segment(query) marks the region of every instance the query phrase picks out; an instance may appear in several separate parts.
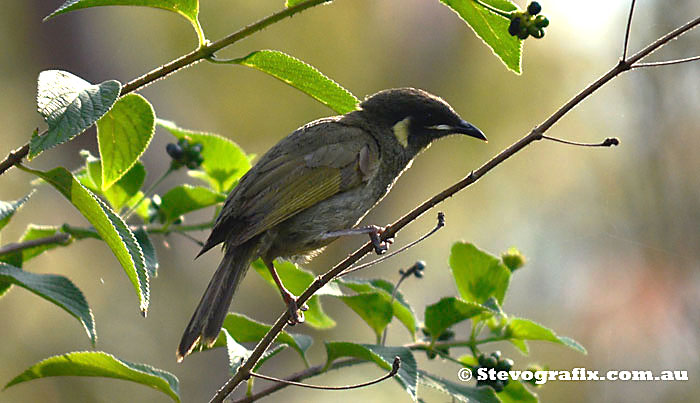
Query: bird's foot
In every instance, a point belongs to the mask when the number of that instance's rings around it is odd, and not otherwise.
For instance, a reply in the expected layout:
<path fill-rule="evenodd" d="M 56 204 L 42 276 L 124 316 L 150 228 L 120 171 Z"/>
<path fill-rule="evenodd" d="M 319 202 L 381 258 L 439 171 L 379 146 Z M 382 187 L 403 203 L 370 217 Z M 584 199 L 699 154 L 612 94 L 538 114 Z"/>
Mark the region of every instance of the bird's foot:
<path fill-rule="evenodd" d="M 373 225 L 367 227 L 369 236 L 374 248 L 377 255 L 381 255 L 385 253 L 388 249 L 390 244 L 394 242 L 394 238 L 390 238 L 384 241 L 381 240 L 381 236 L 386 229 L 386 227 L 382 227 Z"/>
<path fill-rule="evenodd" d="M 287 292 L 282 294 L 284 300 L 287 305 L 290 316 L 288 323 L 291 327 L 292 326 L 303 323 L 305 321 L 304 317 L 303 312 L 309 309 L 307 304 L 302 305 L 299 309 L 297 302 L 297 298 L 289 292 Z"/>
<path fill-rule="evenodd" d="M 352 229 L 326 232 L 323 236 L 324 238 L 328 238 L 351 235 L 368 234 L 375 250 L 378 255 L 385 253 L 388 249 L 389 245 L 393 243 L 393 238 L 382 241 L 381 236 L 386 229 L 387 228 L 374 225 L 370 225 L 368 226 Z"/>

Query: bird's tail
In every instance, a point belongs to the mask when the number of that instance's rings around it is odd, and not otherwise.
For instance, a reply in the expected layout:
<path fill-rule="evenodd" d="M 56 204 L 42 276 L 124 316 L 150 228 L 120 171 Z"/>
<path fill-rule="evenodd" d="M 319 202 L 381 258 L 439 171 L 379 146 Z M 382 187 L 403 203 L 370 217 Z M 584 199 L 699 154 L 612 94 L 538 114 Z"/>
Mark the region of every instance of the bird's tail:
<path fill-rule="evenodd" d="M 247 242 L 242 245 L 225 249 L 225 254 L 219 266 L 214 274 L 181 339 L 176 355 L 179 362 L 192 351 L 198 342 L 202 345 L 210 346 L 217 338 L 231 302 L 233 295 L 246 273 L 253 259 L 254 242 Z"/>

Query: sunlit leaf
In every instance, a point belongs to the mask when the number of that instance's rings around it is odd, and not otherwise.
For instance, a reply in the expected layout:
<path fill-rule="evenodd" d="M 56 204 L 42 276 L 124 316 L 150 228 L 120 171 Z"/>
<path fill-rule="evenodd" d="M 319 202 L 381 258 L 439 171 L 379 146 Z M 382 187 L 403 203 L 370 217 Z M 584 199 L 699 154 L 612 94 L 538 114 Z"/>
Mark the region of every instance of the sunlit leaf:
<path fill-rule="evenodd" d="M 587 354 L 586 349 L 580 344 L 569 337 L 559 336 L 552 330 L 535 322 L 528 319 L 516 318 L 510 318 L 506 328 L 506 334 L 509 338 L 525 340 L 539 340 L 548 341 L 567 346 L 583 354 Z"/>
<path fill-rule="evenodd" d="M 14 214 L 31 196 L 34 192 L 30 192 L 30 193 L 18 200 L 9 202 L 4 201 L 0 201 L 0 230 L 7 224 Z"/>
<path fill-rule="evenodd" d="M 44 118 L 48 125 L 48 132 L 42 136 L 34 135 L 30 142 L 29 158 L 33 158 L 40 153 L 59 144 L 65 143 L 91 126 L 101 117 L 110 110 L 120 94 L 121 84 L 115 80 L 106 81 L 98 85 L 94 85 L 68 72 L 57 70 L 49 70 L 40 72 L 38 83 L 37 103 L 39 112 Z"/>
<path fill-rule="evenodd" d="M 165 215 L 167 222 L 172 222 L 182 215 L 197 210 L 215 205 L 224 201 L 226 197 L 224 194 L 216 192 L 204 187 L 185 184 L 175 187 L 162 196 L 160 210 Z"/>
<path fill-rule="evenodd" d="M 480 250 L 470 243 L 458 242 L 453 245 L 449 259 L 449 263 L 461 297 L 465 300 L 482 304 L 493 296 L 501 305 L 509 284 L 511 272 L 505 266 L 500 259 Z"/>
<path fill-rule="evenodd" d="M 104 352 L 96 351 L 92 352 L 73 352 L 48 358 L 30 367 L 26 371 L 9 382 L 4 388 L 35 379 L 58 376 L 78 376 L 114 378 L 142 384 L 163 392 L 175 401 L 179 402 L 179 383 L 177 378 L 172 374 L 145 364 L 133 363 L 119 359 Z"/>

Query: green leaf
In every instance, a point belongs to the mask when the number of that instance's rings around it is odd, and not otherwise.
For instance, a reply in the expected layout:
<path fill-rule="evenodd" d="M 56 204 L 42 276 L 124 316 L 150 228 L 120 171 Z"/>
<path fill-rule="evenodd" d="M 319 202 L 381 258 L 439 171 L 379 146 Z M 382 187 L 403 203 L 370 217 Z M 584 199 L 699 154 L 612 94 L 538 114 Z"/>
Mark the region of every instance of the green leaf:
<path fill-rule="evenodd" d="M 93 226 L 99 235 L 108 245 L 125 271 L 133 285 L 139 298 L 140 308 L 144 316 L 147 311 L 149 300 L 149 283 L 143 253 L 133 234 L 123 220 L 106 205 L 78 182 L 69 171 L 62 167 L 58 167 L 46 172 L 26 169 L 49 183 L 68 199 Z"/>
<path fill-rule="evenodd" d="M 94 85 L 68 72 L 57 70 L 47 70 L 40 73 L 38 81 L 37 103 L 39 112 L 44 118 L 48 125 L 48 132 L 41 136 L 31 136 L 29 158 L 33 158 L 42 152 L 70 140 L 91 126 L 101 117 L 110 110 L 120 94 L 121 84 L 113 80 L 106 81 L 98 85 Z"/>
<path fill-rule="evenodd" d="M 351 296 L 343 296 L 339 297 L 343 302 L 360 316 L 372 329 L 376 336 L 377 342 L 380 342 L 384 330 L 391 320 L 393 316 L 392 306 L 380 292 L 372 292 L 370 293 L 363 293 Z"/>
<path fill-rule="evenodd" d="M 459 291 L 464 300 L 483 304 L 489 297 L 494 296 L 501 305 L 509 284 L 511 272 L 498 258 L 480 250 L 470 243 L 458 242 L 453 245 L 449 259 L 449 263 Z"/>
<path fill-rule="evenodd" d="M 234 338 L 231 336 L 225 328 L 220 331 L 224 335 L 226 342 L 226 347 L 229 360 L 229 367 L 231 372 L 235 373 L 238 369 L 249 356 L 253 352 L 240 344 L 236 342 Z"/>
<path fill-rule="evenodd" d="M 358 344 L 347 342 L 325 342 L 327 357 L 326 369 L 336 360 L 342 357 L 352 357 L 373 362 L 383 369 L 389 371 L 392 369 L 394 358 L 398 356 L 401 360 L 400 368 L 397 374 L 394 378 L 404 389 L 414 401 L 417 399 L 417 392 L 418 370 L 416 361 L 410 349 L 403 347 L 390 347 L 378 345 Z"/>
<path fill-rule="evenodd" d="M 518 74 L 521 74 L 521 63 L 522 41 L 516 37 L 510 35 L 507 31 L 511 20 L 491 12 L 473 0 L 439 0 L 459 15 L 482 41 L 500 58 L 507 68 Z M 518 8 L 515 4 L 507 0 L 480 0 L 483 2 L 505 12 L 510 12 Z"/>
<path fill-rule="evenodd" d="M 167 222 L 172 222 L 182 215 L 197 210 L 215 205 L 224 201 L 226 197 L 224 194 L 216 192 L 204 187 L 185 184 L 173 188 L 162 196 L 160 209 L 165 215 Z"/>
<path fill-rule="evenodd" d="M 7 224 L 17 210 L 33 195 L 33 191 L 18 200 L 10 202 L 0 201 L 0 231 Z"/>
<path fill-rule="evenodd" d="M 304 312 L 305 324 L 318 329 L 327 329 L 335 326 L 336 322 L 323 311 L 319 296 L 322 295 L 330 295 L 339 296 L 343 294 L 335 283 L 329 283 L 318 291 L 307 303 L 309 309 Z M 299 295 L 314 281 L 315 277 L 312 273 L 298 267 L 291 262 L 278 260 L 274 262 L 275 267 L 286 288 L 295 295 Z M 277 291 L 277 287 L 268 270 L 262 261 L 258 258 L 252 265 L 256 272 L 270 285 Z"/>
<path fill-rule="evenodd" d="M 384 299 L 385 303 L 390 305 L 393 314 L 406 328 L 415 339 L 416 325 L 415 313 L 413 309 L 400 291 L 396 292 L 393 302 L 391 297 L 394 290 L 394 285 L 386 280 L 380 279 L 337 279 L 338 283 L 358 293 L 378 293 Z"/>
<path fill-rule="evenodd" d="M 476 303 L 463 301 L 453 297 L 447 297 L 434 304 L 427 306 L 425 310 L 425 328 L 431 336 L 432 340 L 436 340 L 443 332 L 452 326 L 462 321 L 473 317 L 485 312 L 489 312 L 488 308 Z"/>
<path fill-rule="evenodd" d="M 260 70 L 301 91 L 332 109 L 339 114 L 343 114 L 356 110 L 359 101 L 354 95 L 331 79 L 324 75 L 315 68 L 298 59 L 279 51 L 271 50 L 260 50 L 252 53 L 242 58 L 234 60 L 236 63 Z"/>
<path fill-rule="evenodd" d="M 141 227 L 134 231 L 134 236 L 142 251 L 144 256 L 145 263 L 149 278 L 153 278 L 157 277 L 157 270 L 159 265 L 154 245 L 153 244 L 144 227 Z"/>
<path fill-rule="evenodd" d="M 506 334 L 509 338 L 525 340 L 541 340 L 548 341 L 564 345 L 584 354 L 587 354 L 586 349 L 576 341 L 570 338 L 556 335 L 554 331 L 535 322 L 527 319 L 517 318 L 511 318 L 508 322 L 506 329 Z"/>
<path fill-rule="evenodd" d="M 226 346 L 226 337 L 223 332 L 224 329 L 237 343 L 256 342 L 263 338 L 271 326 L 256 321 L 241 314 L 233 313 L 229 313 L 225 318 L 221 333 L 211 348 Z M 312 344 L 313 340 L 310 336 L 282 331 L 275 340 L 276 342 L 287 345 L 296 350 L 306 363 L 305 353 Z"/>
<path fill-rule="evenodd" d="M 307 0 L 287 0 L 285 3 L 285 7 L 289 8 L 290 7 L 294 6 L 303 2 Z"/>
<path fill-rule="evenodd" d="M 509 339 L 508 341 L 512 344 L 524 355 L 528 355 L 529 353 L 529 347 L 526 341 L 521 339 Z"/>
<path fill-rule="evenodd" d="M 57 376 L 85 376 L 115 378 L 143 384 L 166 394 L 179 403 L 179 383 L 177 378 L 172 374 L 145 364 L 132 363 L 115 357 L 104 352 L 73 352 L 48 358 L 30 367 L 26 371 L 9 382 L 4 388 L 35 379 Z"/>
<path fill-rule="evenodd" d="M 190 22 L 197 33 L 201 44 L 204 38 L 198 19 L 199 5 L 199 0 L 68 0 L 43 20 L 45 21 L 58 15 L 85 8 L 100 6 L 127 5 L 128 6 L 144 6 L 162 9 L 174 12 L 184 17 Z"/>
<path fill-rule="evenodd" d="M 102 163 L 102 176 L 101 185 L 102 189 L 108 189 L 117 181 L 128 172 L 147 148 L 153 136 L 155 128 L 155 113 L 150 103 L 139 94 L 128 94 L 118 100 L 109 112 L 99 119 L 97 123 L 97 134 L 100 156 Z"/>
<path fill-rule="evenodd" d="M 103 195 L 114 209 L 118 211 L 126 205 L 138 194 L 145 180 L 146 174 L 146 170 L 142 163 L 138 161 L 130 168 L 128 172 L 110 187 L 104 190 L 102 188 L 102 164 L 101 160 L 93 156 L 86 150 L 82 150 L 81 155 L 86 159 L 86 167 L 73 174 L 81 184 L 93 192 Z"/>
<path fill-rule="evenodd" d="M 0 263 L 0 281 L 18 285 L 47 300 L 58 306 L 80 321 L 94 346 L 97 338 L 93 315 L 82 292 L 67 278 L 63 276 L 51 274 L 38 274 L 24 271 L 21 269 L 4 263 Z"/>
<path fill-rule="evenodd" d="M 240 178 L 251 168 L 250 159 L 237 144 L 226 138 L 215 134 L 192 131 L 177 127 L 173 122 L 166 121 L 158 119 L 157 123 L 178 139 L 185 138 L 192 144 L 198 143 L 202 145 L 201 155 L 204 160 L 201 166 L 205 175 L 193 175 L 207 181 L 215 191 L 225 193 L 230 191 Z M 194 173 L 201 173 L 201 171 L 189 171 L 191 176 Z"/>
<path fill-rule="evenodd" d="M 510 381 L 502 391 L 498 393 L 498 397 L 501 401 L 501 403 L 536 403 L 539 401 L 537 395 L 533 393 L 522 384 L 524 383 L 517 381 Z"/>
<path fill-rule="evenodd" d="M 468 386 L 464 384 L 453 382 L 428 373 L 419 369 L 419 382 L 424 385 L 450 395 L 456 400 L 467 403 L 471 402 L 488 403 L 501 403 L 493 389 L 485 386 L 479 387 Z"/>

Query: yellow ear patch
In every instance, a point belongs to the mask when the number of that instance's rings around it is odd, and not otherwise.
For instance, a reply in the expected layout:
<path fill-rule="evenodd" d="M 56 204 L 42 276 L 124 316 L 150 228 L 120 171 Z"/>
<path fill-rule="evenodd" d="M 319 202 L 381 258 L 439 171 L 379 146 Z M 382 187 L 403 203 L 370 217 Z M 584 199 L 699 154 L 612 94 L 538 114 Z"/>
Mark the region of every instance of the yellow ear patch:
<path fill-rule="evenodd" d="M 404 148 L 408 148 L 408 141 L 409 131 L 410 117 L 407 117 L 394 125 L 392 129 L 395 136 L 397 140 Z"/>

